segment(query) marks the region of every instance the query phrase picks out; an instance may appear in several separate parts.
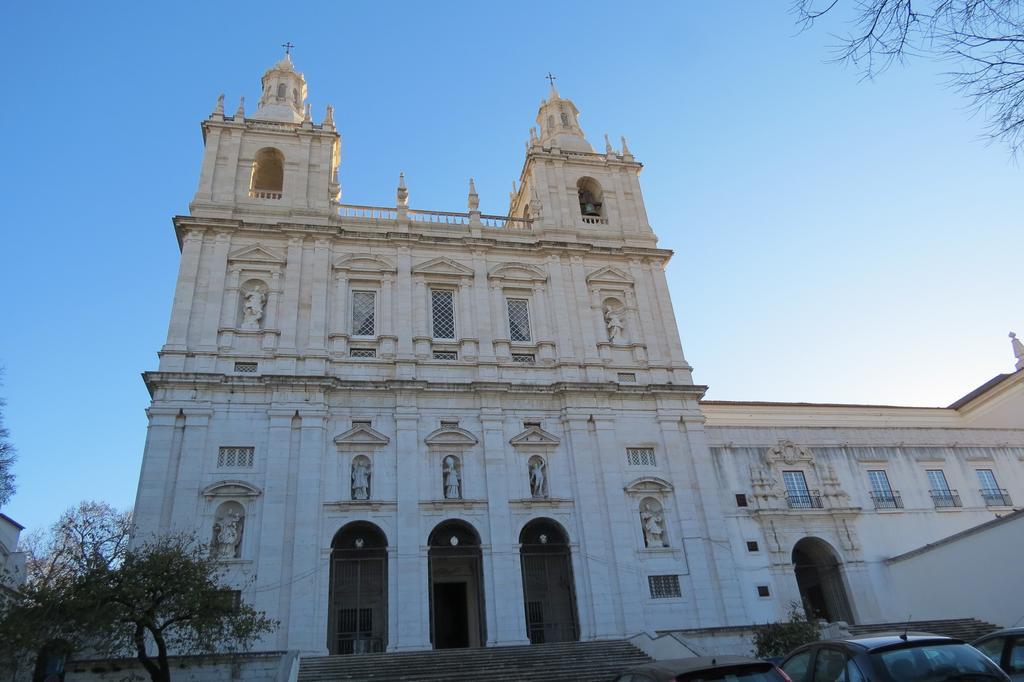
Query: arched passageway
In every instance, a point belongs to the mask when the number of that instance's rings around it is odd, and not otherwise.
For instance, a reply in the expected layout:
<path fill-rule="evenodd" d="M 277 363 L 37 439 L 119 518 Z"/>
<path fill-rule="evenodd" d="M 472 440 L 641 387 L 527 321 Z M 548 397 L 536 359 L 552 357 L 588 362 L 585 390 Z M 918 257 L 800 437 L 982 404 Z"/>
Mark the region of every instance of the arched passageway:
<path fill-rule="evenodd" d="M 843 578 L 841 564 L 834 549 L 826 542 L 817 538 L 804 538 L 795 544 L 792 555 L 796 578 L 805 611 L 809 617 L 823 618 L 831 622 L 837 621 L 854 622 Z"/>
<path fill-rule="evenodd" d="M 525 612 L 528 636 L 532 644 L 552 642 L 577 641 L 579 633 L 569 541 L 566 533 L 558 523 L 549 519 L 535 519 L 527 524 L 520 533 L 521 557 Z"/>
<path fill-rule="evenodd" d="M 479 536 L 469 524 L 456 520 L 448 520 L 437 525 L 431 533 L 428 540 L 430 615 L 431 640 L 435 649 L 474 647 L 482 646 L 486 643 L 481 553 Z"/>
<path fill-rule="evenodd" d="M 332 542 L 328 634 L 328 649 L 331 654 L 357 654 L 385 651 L 387 644 L 387 540 L 380 528 L 369 522 L 357 521 L 348 524 L 338 531 Z"/>

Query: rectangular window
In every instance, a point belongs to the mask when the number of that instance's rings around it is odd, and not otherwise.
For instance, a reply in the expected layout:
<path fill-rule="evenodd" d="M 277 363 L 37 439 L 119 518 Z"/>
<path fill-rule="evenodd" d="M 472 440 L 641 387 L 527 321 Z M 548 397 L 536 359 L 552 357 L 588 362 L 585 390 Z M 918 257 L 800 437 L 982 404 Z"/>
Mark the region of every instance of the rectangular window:
<path fill-rule="evenodd" d="M 943 470 L 927 470 L 927 474 L 929 482 L 930 488 L 933 492 L 941 493 L 943 492 L 948 493 L 950 490 Z"/>
<path fill-rule="evenodd" d="M 869 470 L 868 472 L 871 489 L 870 494 L 876 509 L 895 509 L 904 507 L 899 493 L 893 491 L 889 482 L 886 471 L 882 470 Z"/>
<path fill-rule="evenodd" d="M 369 291 L 354 291 L 352 295 L 352 335 L 357 336 L 375 336 L 375 292 Z"/>
<path fill-rule="evenodd" d="M 219 595 L 224 601 L 226 607 L 234 613 L 239 613 L 241 606 L 241 590 L 222 589 L 218 591 Z"/>
<path fill-rule="evenodd" d="M 220 447 L 218 451 L 217 468 L 251 468 L 254 464 L 254 447 L 243 447 L 229 446 L 227 447 Z"/>
<path fill-rule="evenodd" d="M 619 383 L 636 383 L 637 377 L 635 373 L 618 373 L 617 376 Z"/>
<path fill-rule="evenodd" d="M 999 486 L 992 470 L 986 469 L 978 469 L 977 473 L 981 487 L 983 492 L 999 492 Z"/>
<path fill-rule="evenodd" d="M 757 541 L 747 541 L 746 544 L 747 550 L 750 552 L 759 552 L 759 545 Z"/>
<path fill-rule="evenodd" d="M 531 334 L 528 303 L 527 299 L 517 298 L 506 298 L 510 338 L 511 342 L 529 342 L 531 339 Z"/>
<path fill-rule="evenodd" d="M 653 448 L 627 448 L 627 464 L 631 466 L 656 466 L 655 452 Z"/>
<path fill-rule="evenodd" d="M 873 491 L 884 496 L 892 496 L 892 490 L 885 470 L 868 470 L 870 484 Z"/>
<path fill-rule="evenodd" d="M 786 489 L 786 497 L 789 508 L 818 508 L 822 507 L 820 495 L 815 491 L 812 493 L 808 488 L 804 472 L 802 471 L 783 471 L 783 477 Z"/>
<path fill-rule="evenodd" d="M 350 348 L 349 353 L 349 357 L 356 358 L 376 358 L 376 350 L 372 348 Z"/>
<path fill-rule="evenodd" d="M 432 336 L 436 339 L 455 339 L 456 323 L 455 313 L 454 292 L 450 290 L 431 289 L 431 312 Z"/>
<path fill-rule="evenodd" d="M 452 361 L 458 359 L 458 353 L 455 351 L 433 351 L 432 355 L 433 359 L 438 360 L 445 360 Z"/>
<path fill-rule="evenodd" d="M 651 598 L 657 599 L 664 598 L 676 598 L 681 597 L 681 591 L 678 575 L 653 575 L 648 577 Z"/>
<path fill-rule="evenodd" d="M 757 588 L 758 597 L 765 598 L 770 596 L 770 591 L 769 586 L 765 585 L 758 585 Z"/>
<path fill-rule="evenodd" d="M 536 359 L 534 354 L 518 353 L 512 353 L 511 358 L 512 362 L 516 364 L 524 364 L 531 365 L 535 364 Z"/>
<path fill-rule="evenodd" d="M 254 362 L 234 362 L 234 373 L 257 373 L 258 363 Z"/>
<path fill-rule="evenodd" d="M 736 494 L 735 496 L 737 507 L 748 507 L 748 499 L 746 494 Z"/>

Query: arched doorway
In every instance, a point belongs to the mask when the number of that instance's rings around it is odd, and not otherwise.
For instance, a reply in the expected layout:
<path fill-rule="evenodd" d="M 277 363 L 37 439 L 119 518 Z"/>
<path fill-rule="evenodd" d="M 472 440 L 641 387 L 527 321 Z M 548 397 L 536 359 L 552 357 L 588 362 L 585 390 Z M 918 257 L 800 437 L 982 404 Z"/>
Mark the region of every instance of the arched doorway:
<path fill-rule="evenodd" d="M 528 523 L 520 533 L 521 557 L 525 611 L 528 636 L 532 644 L 551 642 L 576 641 L 579 635 L 569 543 L 566 533 L 558 523 L 549 519 L 536 519 Z"/>
<path fill-rule="evenodd" d="M 796 578 L 805 611 L 809 617 L 823 618 L 831 622 L 838 621 L 853 622 L 852 615 L 842 574 L 841 564 L 833 548 L 826 542 L 817 538 L 804 538 L 795 544 L 792 555 Z"/>
<path fill-rule="evenodd" d="M 358 654 L 384 651 L 387 645 L 387 540 L 380 528 L 369 522 L 357 521 L 348 524 L 338 531 L 332 542 L 328 636 L 328 649 L 331 654 Z"/>
<path fill-rule="evenodd" d="M 485 641 L 485 626 L 481 553 L 479 536 L 469 524 L 456 520 L 447 520 L 435 527 L 428 539 L 430 618 L 431 640 L 435 649 L 474 647 L 482 646 Z"/>

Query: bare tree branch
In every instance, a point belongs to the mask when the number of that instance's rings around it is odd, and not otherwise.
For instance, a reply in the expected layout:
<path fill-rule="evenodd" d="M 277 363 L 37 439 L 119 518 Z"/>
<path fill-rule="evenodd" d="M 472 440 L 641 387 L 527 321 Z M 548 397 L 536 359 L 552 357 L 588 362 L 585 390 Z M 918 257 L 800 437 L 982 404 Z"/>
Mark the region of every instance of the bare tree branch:
<path fill-rule="evenodd" d="M 968 98 L 973 108 L 985 117 L 988 138 L 1005 142 L 1014 154 L 1024 149 L 1024 13 L 1021 0 L 847 0 L 853 14 L 851 32 L 839 38 L 834 60 L 855 65 L 865 78 L 872 78 L 892 65 L 909 57 L 928 57 L 956 65 L 948 74 L 948 84 Z M 802 30 L 808 30 L 824 17 L 845 7 L 839 0 L 795 0 L 793 7 Z"/>

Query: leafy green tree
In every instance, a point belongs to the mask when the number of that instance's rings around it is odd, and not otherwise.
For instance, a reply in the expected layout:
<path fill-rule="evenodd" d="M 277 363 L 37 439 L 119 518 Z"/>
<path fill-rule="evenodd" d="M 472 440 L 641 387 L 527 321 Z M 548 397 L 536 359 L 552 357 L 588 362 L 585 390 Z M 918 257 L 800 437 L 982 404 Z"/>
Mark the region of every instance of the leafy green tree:
<path fill-rule="evenodd" d="M 262 635 L 276 629 L 277 623 L 240 601 L 238 594 L 224 588 L 224 567 L 191 535 L 165 535 L 130 548 L 131 514 L 119 513 L 103 503 L 84 503 L 66 513 L 47 538 L 29 543 L 28 578 L 20 599 L 0 607 L 0 655 L 6 666 L 14 670 L 26 670 L 39 651 L 60 655 L 85 652 L 94 657 L 134 655 L 154 681 L 170 682 L 169 656 L 244 650 Z"/>
<path fill-rule="evenodd" d="M 791 602 L 787 622 L 771 623 L 756 627 L 753 642 L 755 647 L 754 654 L 760 658 L 768 658 L 784 656 L 794 649 L 804 644 L 817 641 L 821 638 L 821 630 L 818 624 L 807 619 L 799 604 Z"/>

